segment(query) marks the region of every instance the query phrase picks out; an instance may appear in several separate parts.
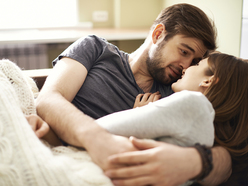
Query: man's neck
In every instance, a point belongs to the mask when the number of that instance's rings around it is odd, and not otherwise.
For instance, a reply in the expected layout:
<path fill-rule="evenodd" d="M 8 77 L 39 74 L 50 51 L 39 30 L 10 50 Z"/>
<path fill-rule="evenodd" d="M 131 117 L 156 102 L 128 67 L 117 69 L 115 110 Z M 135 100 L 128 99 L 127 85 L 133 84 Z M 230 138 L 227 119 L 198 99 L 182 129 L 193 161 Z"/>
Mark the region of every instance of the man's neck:
<path fill-rule="evenodd" d="M 149 93 L 151 91 L 153 84 L 154 80 L 152 78 L 150 79 L 144 80 L 144 77 L 138 78 L 137 79 L 134 75 L 137 84 L 144 92 L 145 93 Z"/>
<path fill-rule="evenodd" d="M 148 49 L 143 43 L 143 45 L 129 56 L 129 63 L 135 79 L 137 84 L 145 93 L 150 92 L 151 89 L 154 81 L 147 69 L 146 58 L 147 60 L 148 54 Z"/>

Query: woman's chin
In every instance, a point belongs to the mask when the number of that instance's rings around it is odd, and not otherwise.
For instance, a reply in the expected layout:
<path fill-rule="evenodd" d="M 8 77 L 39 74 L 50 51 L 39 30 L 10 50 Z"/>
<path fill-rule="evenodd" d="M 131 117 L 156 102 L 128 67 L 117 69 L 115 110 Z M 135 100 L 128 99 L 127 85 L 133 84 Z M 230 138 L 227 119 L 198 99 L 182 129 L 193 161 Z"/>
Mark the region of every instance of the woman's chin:
<path fill-rule="evenodd" d="M 174 92 L 179 92 L 177 90 L 178 84 L 179 83 L 175 82 L 171 85 L 171 87 Z"/>

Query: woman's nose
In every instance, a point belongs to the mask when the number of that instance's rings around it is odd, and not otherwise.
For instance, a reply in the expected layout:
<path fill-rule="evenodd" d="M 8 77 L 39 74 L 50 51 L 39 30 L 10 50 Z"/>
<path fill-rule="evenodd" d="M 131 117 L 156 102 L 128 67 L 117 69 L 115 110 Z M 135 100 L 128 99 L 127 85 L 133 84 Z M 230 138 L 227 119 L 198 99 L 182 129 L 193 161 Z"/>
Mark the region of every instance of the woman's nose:
<path fill-rule="evenodd" d="M 186 70 L 187 69 L 183 69 L 182 71 L 182 75 L 184 75 Z"/>

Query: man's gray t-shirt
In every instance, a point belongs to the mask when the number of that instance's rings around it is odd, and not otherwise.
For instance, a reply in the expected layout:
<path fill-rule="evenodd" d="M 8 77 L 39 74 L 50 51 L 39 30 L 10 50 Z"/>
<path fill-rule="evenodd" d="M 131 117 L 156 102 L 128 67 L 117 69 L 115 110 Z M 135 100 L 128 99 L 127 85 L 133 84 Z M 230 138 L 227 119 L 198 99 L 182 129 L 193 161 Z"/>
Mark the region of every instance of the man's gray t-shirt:
<path fill-rule="evenodd" d="M 79 90 L 72 102 L 76 107 L 86 114 L 96 119 L 115 112 L 133 108 L 136 96 L 141 93 L 145 93 L 137 84 L 135 80 L 128 61 L 129 55 L 124 52 L 119 50 L 117 47 L 103 39 L 93 35 L 79 39 L 70 46 L 52 62 L 54 66 L 62 57 L 69 57 L 79 62 L 86 67 L 88 73 L 85 82 Z M 159 91 L 163 98 L 173 93 L 171 86 L 162 84 L 155 81 L 150 92 L 155 93 L 153 92 Z"/>

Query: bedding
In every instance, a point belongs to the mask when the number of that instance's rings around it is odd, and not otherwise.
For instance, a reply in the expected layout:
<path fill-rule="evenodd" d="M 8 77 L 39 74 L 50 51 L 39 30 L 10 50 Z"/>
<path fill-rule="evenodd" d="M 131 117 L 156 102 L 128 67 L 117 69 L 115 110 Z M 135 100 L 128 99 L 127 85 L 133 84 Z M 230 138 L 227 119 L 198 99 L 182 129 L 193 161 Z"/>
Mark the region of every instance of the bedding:
<path fill-rule="evenodd" d="M 81 185 L 88 186 L 112 186 L 110 179 L 104 175 L 102 169 L 93 163 L 87 152 L 74 147 L 67 147 L 63 146 L 55 147 L 51 146 L 47 143 L 38 139 L 23 114 L 36 114 L 34 100 L 36 94 L 37 88 L 34 82 L 29 77 L 25 77 L 20 69 L 13 62 L 6 60 L 1 60 L 0 63 L 0 137 L 0 185 L 17 186 L 15 185 L 26 186 L 34 186 L 45 185 L 50 186 L 73 185 L 77 186 Z"/>

